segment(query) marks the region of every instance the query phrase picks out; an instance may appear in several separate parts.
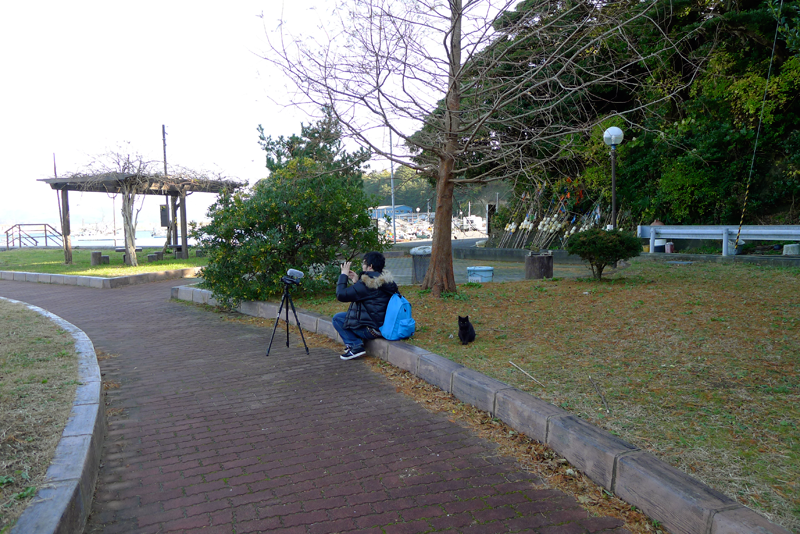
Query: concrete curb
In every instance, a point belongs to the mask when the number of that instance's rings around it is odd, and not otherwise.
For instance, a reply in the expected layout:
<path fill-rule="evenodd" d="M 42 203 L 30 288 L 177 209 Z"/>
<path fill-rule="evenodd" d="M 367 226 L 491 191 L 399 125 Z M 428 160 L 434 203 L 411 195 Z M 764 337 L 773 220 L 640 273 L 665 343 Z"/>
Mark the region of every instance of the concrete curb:
<path fill-rule="evenodd" d="M 45 482 L 10 532 L 10 534 L 73 532 L 82 532 L 91 509 L 95 485 L 98 476 L 102 446 L 106 428 L 104 399 L 100 371 L 93 345 L 84 332 L 65 320 L 41 308 L 25 303 L 20 303 L 46 317 L 73 336 L 75 343 L 75 350 L 79 359 L 78 370 L 79 381 L 71 413 L 46 475 Z M 1 298 L 10 302 L 19 303 L 14 300 Z"/>
<path fill-rule="evenodd" d="M 155 272 L 119 277 L 108 278 L 89 276 L 65 275 L 23 272 L 17 271 L 0 271 L 0 280 L 8 280 L 61 285 L 74 285 L 102 289 L 110 289 L 132 285 L 189 277 L 196 277 L 201 267 Z"/>
<path fill-rule="evenodd" d="M 517 431 L 546 444 L 597 483 L 661 523 L 673 534 L 693 534 L 754 533 L 789 534 L 788 530 L 771 523 L 757 513 L 631 444 L 624 441 L 549 403 L 421 348 L 402 342 L 391 342 L 380 339 L 366 342 L 368 353 L 407 371 L 502 420 Z M 298 319 L 305 330 L 331 336 L 330 319 L 314 313 L 298 310 Z M 172 287 L 171 298 L 211 304 L 210 292 L 195 286 Z M 239 307 L 240 313 L 266 318 L 276 318 L 277 305 L 260 302 L 246 302 Z"/>

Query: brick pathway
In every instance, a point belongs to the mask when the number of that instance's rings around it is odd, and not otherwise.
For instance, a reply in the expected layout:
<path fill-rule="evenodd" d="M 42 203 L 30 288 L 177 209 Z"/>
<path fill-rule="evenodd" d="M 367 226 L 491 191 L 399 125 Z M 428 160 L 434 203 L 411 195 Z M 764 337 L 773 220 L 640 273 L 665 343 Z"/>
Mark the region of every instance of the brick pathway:
<path fill-rule="evenodd" d="M 105 379 L 120 386 L 107 391 L 109 422 L 93 509 L 86 533 L 156 532 L 396 533 L 451 532 L 624 533 L 620 520 L 590 516 L 572 499 L 518 469 L 513 461 L 496 456 L 491 445 L 441 415 L 427 412 L 358 360 L 344 363 L 329 349 L 312 349 L 309 357 L 294 345 L 287 350 L 284 337 L 277 335 L 269 359 L 264 356 L 270 332 L 254 326 L 224 322 L 218 314 L 168 300 L 174 281 L 108 290 L 0 281 L 0 295 L 41 306 L 83 329 L 99 349 L 119 356 L 99 362 Z"/>

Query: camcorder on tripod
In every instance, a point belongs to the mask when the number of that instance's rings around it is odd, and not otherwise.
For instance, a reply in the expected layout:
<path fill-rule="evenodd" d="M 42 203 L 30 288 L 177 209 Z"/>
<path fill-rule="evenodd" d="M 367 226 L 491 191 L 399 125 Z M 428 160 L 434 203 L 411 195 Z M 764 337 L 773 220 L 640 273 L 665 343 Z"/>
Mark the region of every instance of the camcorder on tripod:
<path fill-rule="evenodd" d="M 286 276 L 281 277 L 281 280 L 284 284 L 284 290 L 281 302 L 278 311 L 275 323 L 266 356 L 270 356 L 269 355 L 283 308 L 286 306 L 286 347 L 289 348 L 289 307 L 291 307 L 307 355 L 309 354 L 309 350 L 304 338 L 302 330 L 290 293 L 290 287 L 294 285 L 300 286 L 300 279 L 304 278 L 304 273 L 295 269 L 289 269 Z"/>

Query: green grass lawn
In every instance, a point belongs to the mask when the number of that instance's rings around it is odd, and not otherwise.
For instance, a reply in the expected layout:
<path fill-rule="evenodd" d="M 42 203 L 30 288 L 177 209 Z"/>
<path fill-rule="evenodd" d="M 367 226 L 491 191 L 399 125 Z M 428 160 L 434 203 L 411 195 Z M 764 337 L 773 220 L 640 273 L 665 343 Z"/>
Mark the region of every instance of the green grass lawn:
<path fill-rule="evenodd" d="M 194 257 L 194 251 L 190 249 L 188 259 L 173 259 L 171 254 L 165 254 L 165 260 L 148 263 L 147 255 L 160 251 L 162 247 L 145 248 L 137 254 L 138 266 L 134 267 L 128 266 L 123 263 L 123 254 L 116 252 L 112 249 L 104 249 L 102 254 L 110 256 L 110 265 L 91 266 L 91 249 L 73 249 L 73 263 L 69 265 L 64 264 L 64 252 L 60 249 L 23 248 L 0 252 L 0 270 L 103 277 L 107 278 L 203 266 L 207 263 L 205 258 Z"/>

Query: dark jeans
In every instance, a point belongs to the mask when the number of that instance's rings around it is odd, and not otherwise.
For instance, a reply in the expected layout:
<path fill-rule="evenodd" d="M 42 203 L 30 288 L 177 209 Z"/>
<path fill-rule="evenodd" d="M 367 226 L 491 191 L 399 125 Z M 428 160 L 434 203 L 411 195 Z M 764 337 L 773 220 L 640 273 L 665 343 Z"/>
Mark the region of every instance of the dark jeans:
<path fill-rule="evenodd" d="M 372 334 L 367 327 L 361 327 L 354 329 L 348 329 L 344 328 L 344 324 L 346 316 L 346 312 L 341 312 L 334 315 L 332 319 L 333 326 L 340 336 L 345 345 L 351 348 L 362 346 L 364 341 L 374 339 L 377 337 L 372 335 Z"/>

